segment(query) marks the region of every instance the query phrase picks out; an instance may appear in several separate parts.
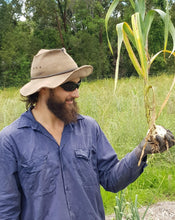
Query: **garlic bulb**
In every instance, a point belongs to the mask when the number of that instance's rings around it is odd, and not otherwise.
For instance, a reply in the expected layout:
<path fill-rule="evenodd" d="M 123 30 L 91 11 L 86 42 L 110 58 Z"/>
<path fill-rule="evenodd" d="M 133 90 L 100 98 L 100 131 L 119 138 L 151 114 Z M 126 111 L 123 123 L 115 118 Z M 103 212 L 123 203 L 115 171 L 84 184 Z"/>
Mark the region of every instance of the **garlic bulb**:
<path fill-rule="evenodd" d="M 162 137 L 164 137 L 166 134 L 166 129 L 159 125 L 156 125 L 156 128 L 153 130 L 152 135 L 155 139 L 156 135 L 158 135 Z"/>

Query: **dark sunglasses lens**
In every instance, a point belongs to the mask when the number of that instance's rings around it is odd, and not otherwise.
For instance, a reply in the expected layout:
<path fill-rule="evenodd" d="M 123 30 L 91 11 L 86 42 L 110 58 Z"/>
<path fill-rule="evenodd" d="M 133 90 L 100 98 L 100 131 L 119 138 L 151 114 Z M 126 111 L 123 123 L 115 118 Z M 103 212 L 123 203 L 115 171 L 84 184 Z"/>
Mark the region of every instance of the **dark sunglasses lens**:
<path fill-rule="evenodd" d="M 77 88 L 78 89 L 81 83 L 81 79 L 78 83 L 70 82 L 65 83 L 61 85 L 60 86 L 66 91 L 73 91 Z"/>

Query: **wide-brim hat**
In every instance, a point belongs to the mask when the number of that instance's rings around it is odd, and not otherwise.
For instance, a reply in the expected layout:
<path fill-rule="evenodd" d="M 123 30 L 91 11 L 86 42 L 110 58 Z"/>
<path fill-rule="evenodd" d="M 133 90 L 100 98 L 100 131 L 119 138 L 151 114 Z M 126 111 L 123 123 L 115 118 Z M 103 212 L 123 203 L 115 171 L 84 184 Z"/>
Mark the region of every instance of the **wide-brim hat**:
<path fill-rule="evenodd" d="M 94 68 L 90 65 L 84 65 L 80 67 L 79 67 L 69 54 L 66 52 L 65 48 L 61 48 L 63 49 L 52 49 L 50 50 L 42 49 L 34 56 L 33 61 L 31 67 L 31 80 L 20 89 L 20 92 L 22 96 L 28 96 L 38 91 L 42 88 L 55 88 L 64 83 L 72 80 L 78 78 L 82 79 L 82 78 L 86 77 L 92 73 L 93 69 Z"/>

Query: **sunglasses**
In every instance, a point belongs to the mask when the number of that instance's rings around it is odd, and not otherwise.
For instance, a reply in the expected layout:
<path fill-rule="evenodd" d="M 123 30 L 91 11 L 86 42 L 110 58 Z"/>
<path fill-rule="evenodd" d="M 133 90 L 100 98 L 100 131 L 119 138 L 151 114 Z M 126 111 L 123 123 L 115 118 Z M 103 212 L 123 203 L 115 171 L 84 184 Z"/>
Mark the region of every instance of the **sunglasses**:
<path fill-rule="evenodd" d="M 74 91 L 74 90 L 79 88 L 81 83 L 81 79 L 78 83 L 72 82 L 72 81 L 64 83 L 65 84 L 60 85 L 60 87 L 64 89 L 66 91 Z"/>

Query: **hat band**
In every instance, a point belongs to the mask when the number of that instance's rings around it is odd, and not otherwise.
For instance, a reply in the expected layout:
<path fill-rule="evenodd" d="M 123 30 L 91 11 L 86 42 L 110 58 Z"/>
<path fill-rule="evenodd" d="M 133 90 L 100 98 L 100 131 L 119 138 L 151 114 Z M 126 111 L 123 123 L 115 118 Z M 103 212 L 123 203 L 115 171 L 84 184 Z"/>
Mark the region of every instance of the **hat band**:
<path fill-rule="evenodd" d="M 49 75 L 45 76 L 31 77 L 31 80 L 37 79 L 46 78 L 58 75 L 64 74 L 70 72 L 71 72 L 77 69 L 76 67 L 75 69 L 73 69 L 59 73 Z"/>

